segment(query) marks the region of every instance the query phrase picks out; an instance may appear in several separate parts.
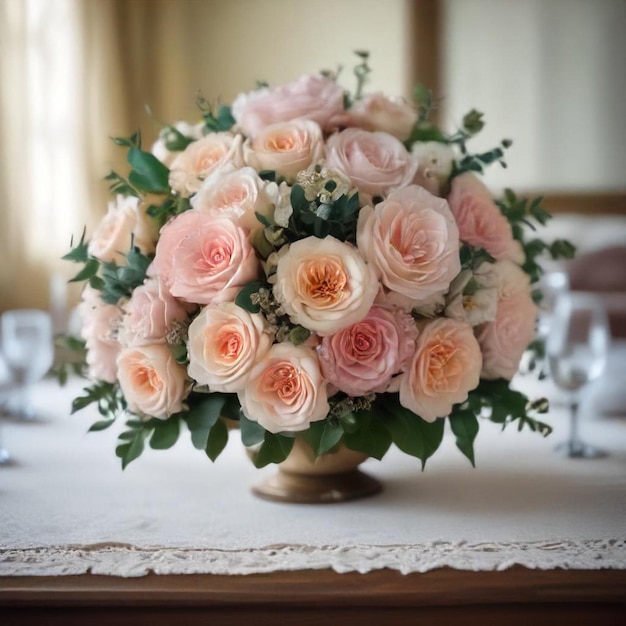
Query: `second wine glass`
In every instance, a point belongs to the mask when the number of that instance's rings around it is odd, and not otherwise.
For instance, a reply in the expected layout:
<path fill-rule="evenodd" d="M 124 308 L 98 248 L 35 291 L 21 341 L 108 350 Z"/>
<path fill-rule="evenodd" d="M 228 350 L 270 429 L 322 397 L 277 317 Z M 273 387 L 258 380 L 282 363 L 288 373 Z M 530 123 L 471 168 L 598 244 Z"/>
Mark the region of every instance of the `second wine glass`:
<path fill-rule="evenodd" d="M 582 441 L 579 434 L 579 418 L 578 411 L 582 392 L 588 383 L 597 379 L 605 368 L 610 340 L 610 334 L 607 315 L 600 299 L 592 294 L 579 292 L 561 293 L 557 298 L 552 316 L 552 321 L 546 344 L 546 349 L 551 376 L 558 387 L 567 393 L 569 402 L 569 436 L 567 441 L 556 448 L 570 458 L 595 458 L 606 454 L 602 451 Z"/>

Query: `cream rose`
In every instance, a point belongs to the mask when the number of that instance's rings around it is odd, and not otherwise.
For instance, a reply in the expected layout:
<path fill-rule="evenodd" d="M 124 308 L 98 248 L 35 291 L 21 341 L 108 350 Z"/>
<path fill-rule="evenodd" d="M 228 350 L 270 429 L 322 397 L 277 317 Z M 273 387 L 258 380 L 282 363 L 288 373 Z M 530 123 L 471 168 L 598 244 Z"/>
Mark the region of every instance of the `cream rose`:
<path fill-rule="evenodd" d="M 259 171 L 264 170 L 274 170 L 289 182 L 293 182 L 299 172 L 308 168 L 311 163 L 320 160 L 324 155 L 324 145 L 322 132 L 318 124 L 310 120 L 301 119 L 288 122 L 283 122 L 267 126 L 252 139 L 248 139 L 244 145 L 244 161 Z"/>
<path fill-rule="evenodd" d="M 230 393 L 242 390 L 245 386 L 252 366 L 268 352 L 273 340 L 273 335 L 263 315 L 250 313 L 230 301 L 217 305 L 209 305 L 194 319 L 189 328 L 188 352 L 189 356 L 188 374 L 200 385 L 208 385 L 211 391 Z"/>
<path fill-rule="evenodd" d="M 480 347 L 473 333 L 472 327 L 465 323 L 450 319 L 440 318 L 425 325 L 418 338 L 416 351 L 408 370 L 401 377 L 399 392 L 399 399 L 401 404 L 427 421 L 431 422 L 448 415 L 454 405 L 467 399 L 469 391 L 477 387 L 480 377 L 482 358 Z"/>
<path fill-rule="evenodd" d="M 200 189 L 202 183 L 215 168 L 227 163 L 231 163 L 236 167 L 244 166 L 242 152 L 242 136 L 227 132 L 218 132 L 207 135 L 201 139 L 192 143 L 172 161 L 170 169 L 169 183 L 172 189 L 184 197 L 189 197 Z"/>
<path fill-rule="evenodd" d="M 296 346 L 288 342 L 273 345 L 264 358 L 253 367 L 249 376 L 248 383 L 238 394 L 243 412 L 249 420 L 256 421 L 267 430 L 273 433 L 306 430 L 311 423 L 325 418 L 330 409 L 327 396 L 327 384 L 320 371 L 316 354 L 310 347 Z"/>
<path fill-rule="evenodd" d="M 494 264 L 484 263 L 474 272 L 465 269 L 454 279 L 446 296 L 446 302 L 445 315 L 456 320 L 466 322 L 473 326 L 495 320 L 498 299 L 497 278 L 493 269 Z"/>
<path fill-rule="evenodd" d="M 323 239 L 310 237 L 292 243 L 286 252 L 279 255 L 273 293 L 293 322 L 317 333 L 322 336 L 331 334 L 364 318 L 372 305 L 378 291 L 378 284 L 372 267 L 366 263 L 354 246 L 329 236 Z"/>
<path fill-rule="evenodd" d="M 260 264 L 250 243 L 247 231 L 226 217 L 214 217 L 192 209 L 175 217 L 163 227 L 150 272 L 162 280 L 173 296 L 190 303 L 201 304 L 218 303 L 234 299 L 238 290 L 257 277 L 260 271 Z"/>
<path fill-rule="evenodd" d="M 442 298 L 460 269 L 458 229 L 446 201 L 432 195 L 418 185 L 411 185 L 393 193 L 384 201 L 373 207 L 364 207 L 359 214 L 357 229 L 357 243 L 359 249 L 374 268 L 384 288 L 394 296 L 391 300 L 407 308 L 422 307 Z"/>
<path fill-rule="evenodd" d="M 176 362 L 168 346 L 164 344 L 149 344 L 144 346 L 130 347 L 121 351 L 117 360 L 119 384 L 126 400 L 130 411 L 143 415 L 163 419 L 183 409 L 183 401 L 189 389 L 185 368 Z"/>
<path fill-rule="evenodd" d="M 227 216 L 252 233 L 262 229 L 264 225 L 256 218 L 256 212 L 271 218 L 275 203 L 275 183 L 268 183 L 262 180 L 254 169 L 250 167 L 236 168 L 230 163 L 216 169 L 205 179 L 200 188 L 191 200 L 192 207 L 200 212 L 206 213 L 214 216 Z"/>
<path fill-rule="evenodd" d="M 328 166 L 344 174 L 360 192 L 374 196 L 386 196 L 393 191 L 408 185 L 412 182 L 418 167 L 418 160 L 410 154 L 398 139 L 384 132 L 371 132 L 354 128 L 350 128 L 331 136 L 327 141 L 326 149 Z"/>
<path fill-rule="evenodd" d="M 133 196 L 126 197 L 118 195 L 114 202 L 109 203 L 107 213 L 103 218 L 94 232 L 88 245 L 89 254 L 104 262 L 114 262 L 119 265 L 126 265 L 126 256 L 131 247 L 131 242 L 145 254 L 149 254 L 154 251 L 157 237 L 157 228 L 154 222 L 143 209 L 138 198 Z"/>
<path fill-rule="evenodd" d="M 245 135 L 254 137 L 267 126 L 277 123 L 301 118 L 314 121 L 324 130 L 328 130 L 332 125 L 332 120 L 343 113 L 344 90 L 334 81 L 321 75 L 305 75 L 293 82 L 270 89 L 265 88 L 249 93 L 241 94 L 233 101 L 231 111 L 240 129 Z"/>
<path fill-rule="evenodd" d="M 381 93 L 374 93 L 357 100 L 347 112 L 347 126 L 360 128 L 370 131 L 381 131 L 392 135 L 402 141 L 408 140 L 417 118 L 417 113 L 413 107 L 401 98 L 392 98 Z"/>
<path fill-rule="evenodd" d="M 86 285 L 82 293 L 79 313 L 82 320 L 81 335 L 85 341 L 87 351 L 86 360 L 89 378 L 101 380 L 111 383 L 117 382 L 117 369 L 116 360 L 122 347 L 119 341 L 119 329 L 122 317 L 122 309 L 118 306 L 104 303 L 100 296 L 100 292 Z"/>
<path fill-rule="evenodd" d="M 433 141 L 431 142 L 416 142 L 411 149 L 411 153 L 418 159 L 419 165 L 416 175 L 413 182 L 422 186 L 435 195 L 441 195 L 441 191 L 442 187 L 451 174 L 455 158 L 454 150 L 449 145 Z"/>

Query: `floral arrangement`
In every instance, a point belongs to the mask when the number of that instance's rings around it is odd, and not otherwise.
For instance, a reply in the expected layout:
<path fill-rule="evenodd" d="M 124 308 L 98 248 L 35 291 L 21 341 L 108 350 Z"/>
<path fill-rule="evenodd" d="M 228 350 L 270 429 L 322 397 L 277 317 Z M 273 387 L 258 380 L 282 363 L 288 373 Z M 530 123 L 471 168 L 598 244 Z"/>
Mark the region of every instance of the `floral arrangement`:
<path fill-rule="evenodd" d="M 509 191 L 497 202 L 478 177 L 489 164 L 503 162 L 508 139 L 489 152 L 472 154 L 466 145 L 483 127 L 482 114 L 472 110 L 450 135 L 429 121 L 433 103 L 429 90 L 418 87 L 413 104 L 379 93 L 363 94 L 370 70 L 367 53 L 359 53 L 355 94 L 347 93 L 333 73 L 303 76 L 291 83 L 241 93 L 230 105 L 213 106 L 199 96 L 202 122 L 168 124 L 150 150 L 142 149 L 140 133 L 113 141 L 126 150 L 130 169 L 125 177 L 113 171 L 106 177 L 116 198 L 88 241 L 85 235 L 65 258 L 83 265 L 73 280 L 86 281 L 82 298 L 82 340 L 69 340 L 85 356 L 67 365 L 92 379 L 84 394 L 73 401 L 74 412 L 96 402 L 102 418 L 90 430 L 106 429 L 121 415 L 126 419 L 116 451 L 124 467 L 141 454 L 147 441 L 155 450 L 173 446 L 185 424 L 194 445 L 214 460 L 226 445 L 230 430 L 226 420 L 237 420 L 243 444 L 255 447 L 255 465 L 283 462 L 299 436 L 320 456 L 341 444 L 380 459 L 392 444 L 425 462 L 437 450 L 448 423 L 463 454 L 474 464 L 473 444 L 481 421 L 527 426 L 546 435 L 551 428 L 533 416 L 546 408 L 510 388 L 509 383 L 534 338 L 539 255 L 570 256 L 573 250 L 566 241 L 546 242 L 527 233 L 550 218 L 537 199 L 530 202 Z"/>

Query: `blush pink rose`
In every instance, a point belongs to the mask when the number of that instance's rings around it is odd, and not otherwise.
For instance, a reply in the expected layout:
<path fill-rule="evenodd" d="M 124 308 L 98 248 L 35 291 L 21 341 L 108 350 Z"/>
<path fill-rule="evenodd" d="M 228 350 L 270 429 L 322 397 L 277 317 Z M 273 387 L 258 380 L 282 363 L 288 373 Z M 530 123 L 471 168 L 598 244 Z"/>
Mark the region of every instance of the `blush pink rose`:
<path fill-rule="evenodd" d="M 325 418 L 330 409 L 327 396 L 327 384 L 320 371 L 317 355 L 313 349 L 303 346 L 295 346 L 288 342 L 273 345 L 265 357 L 254 366 L 250 373 L 248 383 L 238 394 L 242 409 L 248 419 L 257 422 L 271 433 L 306 430 L 311 423 Z"/>
<path fill-rule="evenodd" d="M 290 182 L 294 182 L 297 174 L 301 171 L 307 169 L 311 163 L 316 162 L 324 156 L 324 145 L 322 132 L 318 124 L 310 120 L 300 119 L 287 122 L 282 122 L 265 127 L 252 139 L 248 139 L 244 145 L 244 158 L 247 164 L 259 171 L 266 170 L 273 170 Z"/>
<path fill-rule="evenodd" d="M 118 306 L 104 303 L 100 296 L 100 292 L 87 285 L 83 290 L 79 307 L 79 312 L 82 319 L 81 336 L 85 340 L 87 352 L 86 359 L 89 377 L 111 383 L 117 382 L 117 369 L 116 360 L 122 347 L 117 338 L 122 317 L 122 309 Z"/>
<path fill-rule="evenodd" d="M 191 200 L 191 205 L 197 210 L 215 216 L 227 216 L 252 233 L 263 229 L 263 224 L 256 218 L 256 212 L 271 218 L 276 202 L 275 198 L 278 189 L 276 184 L 263 181 L 252 167 L 235 168 L 232 164 L 227 164 L 214 170 L 205 180 L 199 190 Z"/>
<path fill-rule="evenodd" d="M 214 217 L 193 209 L 179 215 L 163 226 L 150 272 L 162 280 L 173 296 L 190 303 L 201 304 L 218 303 L 234 299 L 238 290 L 258 276 L 260 266 L 249 240 L 247 232 L 227 217 Z"/>
<path fill-rule="evenodd" d="M 242 152 L 242 136 L 227 132 L 209 133 L 203 138 L 193 142 L 172 161 L 170 169 L 169 183 L 172 189 L 183 197 L 189 197 L 199 190 L 203 182 L 215 168 L 230 162 L 236 167 L 244 166 Z"/>
<path fill-rule="evenodd" d="M 519 263 L 523 263 L 524 257 L 520 244 L 513 237 L 511 225 L 495 203 L 487 187 L 475 176 L 469 173 L 464 173 L 452 179 L 448 202 L 453 213 L 459 229 L 461 240 L 471 245 L 483 248 L 497 260 L 501 260 L 507 258 Z"/>
<path fill-rule="evenodd" d="M 130 411 L 146 416 L 164 419 L 183 409 L 183 401 L 189 391 L 189 385 L 184 367 L 177 363 L 167 344 L 148 344 L 148 345 L 125 348 L 119 355 L 117 360 L 119 384 L 126 400 Z"/>
<path fill-rule="evenodd" d="M 500 296 L 497 307 L 495 320 L 485 324 L 477 329 L 477 335 L 483 354 L 483 366 L 482 377 L 488 379 L 504 378 L 510 380 L 517 372 L 524 352 L 535 336 L 537 308 L 532 298 L 528 276 L 511 262 L 507 267 L 498 269 L 501 279 L 499 287 Z"/>
<path fill-rule="evenodd" d="M 460 270 L 458 229 L 446 201 L 432 195 L 418 185 L 411 185 L 390 194 L 386 200 L 373 207 L 364 207 L 359 214 L 357 229 L 357 240 L 358 248 L 374 268 L 383 286 L 393 296 L 392 300 L 406 308 L 425 306 L 442 297 Z"/>
<path fill-rule="evenodd" d="M 326 149 L 328 166 L 344 174 L 360 192 L 374 196 L 386 196 L 393 191 L 408 185 L 412 182 L 418 167 L 418 160 L 409 153 L 398 139 L 384 132 L 371 132 L 354 128 L 349 128 L 341 132 L 332 135 L 327 141 Z"/>
<path fill-rule="evenodd" d="M 408 140 L 417 118 L 417 113 L 411 105 L 401 98 L 392 98 L 381 93 L 375 93 L 368 95 L 357 101 L 346 111 L 347 121 L 346 126 L 361 128 L 370 131 L 381 131 L 392 135 L 402 141 Z"/>
<path fill-rule="evenodd" d="M 118 195 L 114 202 L 109 203 L 107 212 L 95 230 L 88 245 L 89 254 L 104 262 L 114 262 L 118 265 L 126 265 L 126 256 L 131 247 L 131 242 L 145 254 L 149 254 L 154 251 L 157 238 L 157 228 L 154 222 L 144 211 L 139 199 L 133 196 L 126 197 Z"/>
<path fill-rule="evenodd" d="M 440 318 L 426 324 L 422 329 L 417 341 L 417 348 L 408 370 L 402 375 L 399 390 L 399 399 L 401 404 L 427 421 L 432 422 L 438 418 L 448 416 L 454 404 L 466 401 L 469 392 L 478 386 L 482 364 L 482 357 L 480 347 L 469 324 L 446 318 Z"/>
<path fill-rule="evenodd" d="M 189 306 L 177 300 L 154 278 L 148 278 L 143 284 L 134 290 L 129 300 L 124 305 L 125 314 L 122 320 L 120 332 L 120 340 L 125 347 L 143 345 L 150 343 L 165 343 L 168 339 L 168 335 L 173 331 L 184 328 L 188 317 Z"/>
<path fill-rule="evenodd" d="M 209 305 L 194 319 L 189 328 L 188 352 L 189 356 L 188 375 L 200 384 L 208 386 L 211 391 L 230 393 L 239 391 L 245 387 L 252 366 L 268 352 L 273 340 L 273 335 L 264 317 L 259 314 L 249 313 L 232 302 L 226 302 L 218 305 Z"/>
<path fill-rule="evenodd" d="M 233 101 L 231 110 L 239 128 L 246 136 L 254 137 L 267 126 L 280 122 L 290 121 L 300 118 L 311 120 L 317 123 L 325 131 L 331 127 L 333 118 L 341 115 L 344 110 L 344 90 L 336 83 L 330 79 L 320 75 L 306 75 L 293 82 L 270 89 L 266 88 L 245 94 L 241 94 Z"/>
<path fill-rule="evenodd" d="M 322 336 L 331 334 L 364 318 L 371 307 L 377 294 L 378 286 L 373 269 L 365 261 L 354 246 L 330 236 L 323 239 L 309 237 L 292 243 L 286 251 L 278 256 L 274 294 L 292 321 Z"/>
<path fill-rule="evenodd" d="M 393 377 L 404 370 L 415 351 L 415 343 L 419 333 L 411 315 L 401 311 L 374 305 L 364 319 L 328 337 L 324 337 L 318 350 L 322 372 L 327 380 L 331 381 L 335 387 L 351 396 L 358 396 L 386 392 Z"/>

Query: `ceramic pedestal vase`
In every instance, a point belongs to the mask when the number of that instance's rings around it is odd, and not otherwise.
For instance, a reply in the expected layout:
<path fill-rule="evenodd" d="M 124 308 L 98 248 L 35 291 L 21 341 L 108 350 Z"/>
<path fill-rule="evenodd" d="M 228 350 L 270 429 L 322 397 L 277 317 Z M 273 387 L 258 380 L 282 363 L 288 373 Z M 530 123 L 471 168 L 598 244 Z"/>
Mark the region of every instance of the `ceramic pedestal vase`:
<path fill-rule="evenodd" d="M 317 504 L 341 502 L 369 496 L 381 492 L 382 486 L 377 480 L 359 470 L 358 466 L 369 457 L 365 454 L 340 446 L 336 450 L 315 458 L 311 447 L 301 439 L 296 438 L 291 452 L 286 460 L 278 466 L 278 472 L 252 488 L 255 495 L 265 499 L 283 502 Z"/>

